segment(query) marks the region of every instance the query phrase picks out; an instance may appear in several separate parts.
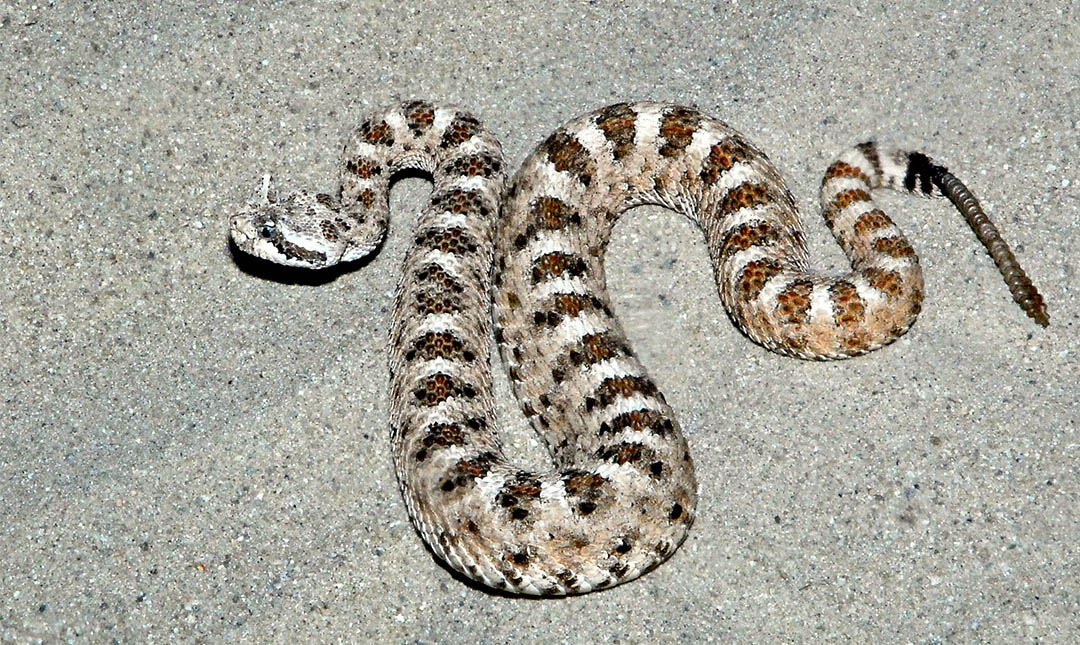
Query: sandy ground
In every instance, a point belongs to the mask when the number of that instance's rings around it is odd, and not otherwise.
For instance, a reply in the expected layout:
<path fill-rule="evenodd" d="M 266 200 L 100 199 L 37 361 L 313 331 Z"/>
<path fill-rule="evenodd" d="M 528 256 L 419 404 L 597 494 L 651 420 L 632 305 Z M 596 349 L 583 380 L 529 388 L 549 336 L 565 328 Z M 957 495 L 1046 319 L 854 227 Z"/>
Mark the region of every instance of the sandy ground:
<path fill-rule="evenodd" d="M 0 459 L 0 639 L 4 642 L 740 642 L 1075 642 L 1080 629 L 1080 475 L 1078 332 L 1080 20 L 1074 3 L 1039 3 L 989 9 L 979 3 L 930 3 L 904 10 L 880 2 L 861 9 L 781 4 L 766 8 L 591 2 L 384 3 L 363 1 L 329 3 L 175 3 L 159 9 L 132 2 L 0 4 L 0 344 L 3 358 Z M 238 264 L 225 245 L 226 216 L 269 170 L 285 185 L 331 188 L 339 143 L 369 108 L 416 96 L 470 106 L 501 137 L 513 165 L 561 121 L 612 101 L 645 98 L 695 104 L 740 128 L 773 157 L 807 212 L 811 249 L 827 267 L 845 264 L 814 212 L 821 172 L 844 145 L 879 136 L 924 150 L 948 165 L 979 194 L 1050 304 L 1051 328 L 1039 328 L 1015 307 L 988 257 L 947 203 L 882 196 L 921 254 L 929 294 L 920 320 L 906 338 L 868 357 L 828 365 L 770 355 L 738 334 L 718 304 L 699 233 L 661 209 L 639 209 L 620 223 L 607 259 L 616 303 L 638 350 L 687 428 L 700 480 L 699 518 L 682 550 L 659 569 L 632 584 L 584 597 L 543 601 L 499 597 L 460 582 L 434 560 L 406 519 L 387 448 L 385 341 L 390 298 L 409 235 L 401 223 L 422 206 L 429 188 L 420 178 L 401 181 L 391 197 L 398 224 L 374 260 L 322 284 L 280 283 Z M 499 368 L 500 408 L 513 449 L 535 464 L 544 456 L 512 401 Z"/>

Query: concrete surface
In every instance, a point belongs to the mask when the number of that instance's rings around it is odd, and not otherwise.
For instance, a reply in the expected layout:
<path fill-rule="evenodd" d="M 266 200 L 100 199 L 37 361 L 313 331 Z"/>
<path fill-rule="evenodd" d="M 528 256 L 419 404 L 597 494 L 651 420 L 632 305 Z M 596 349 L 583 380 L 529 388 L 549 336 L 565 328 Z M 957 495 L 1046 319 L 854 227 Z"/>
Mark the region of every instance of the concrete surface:
<path fill-rule="evenodd" d="M 857 9 L 830 5 L 585 2 L 328 3 L 0 3 L 0 303 L 3 397 L 0 443 L 0 642 L 476 642 L 1075 642 L 1080 636 L 1080 478 L 1078 331 L 1080 24 L 1076 3 L 877 3 Z M 225 241 L 226 214 L 271 170 L 284 186 L 332 187 L 338 144 L 369 108 L 414 96 L 471 106 L 501 138 L 514 165 L 559 122 L 615 100 L 648 98 L 695 104 L 741 128 L 775 160 L 805 208 L 812 249 L 826 266 L 844 262 L 816 215 L 816 188 L 827 162 L 845 145 L 880 136 L 924 150 L 948 165 L 980 196 L 1049 302 L 1052 327 L 1040 329 L 1015 307 L 988 257 L 947 203 L 882 196 L 921 254 L 929 294 L 920 320 L 905 338 L 875 355 L 836 364 L 806 363 L 771 355 L 738 335 L 717 303 L 700 234 L 660 209 L 640 209 L 620 224 L 608 259 L 618 312 L 688 432 L 700 479 L 699 520 L 673 560 L 633 584 L 585 597 L 540 602 L 494 596 L 458 581 L 432 559 L 411 527 L 396 487 L 387 445 L 385 341 L 389 300 L 408 237 L 404 223 L 428 195 L 423 180 L 403 180 L 392 195 L 398 225 L 374 260 L 322 284 L 270 280 L 230 256 Z M 499 366 L 500 404 L 512 445 L 534 464 L 544 458 L 512 402 Z"/>

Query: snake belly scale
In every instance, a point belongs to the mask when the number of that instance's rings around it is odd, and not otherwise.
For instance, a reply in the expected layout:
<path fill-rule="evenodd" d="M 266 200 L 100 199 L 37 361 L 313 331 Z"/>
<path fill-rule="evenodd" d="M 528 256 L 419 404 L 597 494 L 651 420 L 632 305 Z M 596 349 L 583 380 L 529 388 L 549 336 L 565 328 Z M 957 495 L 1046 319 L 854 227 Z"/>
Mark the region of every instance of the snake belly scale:
<path fill-rule="evenodd" d="M 280 196 L 266 179 L 259 196 L 231 218 L 231 239 L 240 250 L 285 265 L 319 268 L 361 258 L 376 249 L 387 227 L 391 177 L 407 169 L 431 174 L 434 186 L 428 206 L 417 216 L 396 294 L 389 341 L 391 429 L 395 469 L 413 524 L 434 553 L 463 575 L 510 594 L 565 595 L 609 587 L 638 577 L 668 558 L 683 541 L 694 518 L 697 490 L 692 457 L 672 411 L 629 345 L 607 295 L 603 255 L 615 221 L 624 210 L 641 204 L 661 204 L 693 220 L 704 233 L 720 297 L 732 320 L 749 337 L 772 351 L 808 359 L 832 359 L 858 355 L 894 341 L 910 327 L 919 312 L 924 286 L 917 257 L 901 231 L 872 201 L 871 190 L 885 186 L 919 195 L 940 195 L 951 174 L 922 155 L 865 143 L 847 151 L 827 169 L 820 191 L 824 217 L 853 266 L 842 276 L 821 275 L 811 268 L 794 200 L 766 155 L 729 126 L 692 108 L 654 103 L 619 103 L 571 120 L 540 144 L 507 187 L 501 145 L 474 117 L 454 107 L 413 100 L 373 114 L 350 136 L 342 151 L 339 195 L 297 191 Z M 489 353 L 494 336 L 521 407 L 551 452 L 554 467 L 544 472 L 523 471 L 504 455 L 494 417 Z M 1009 253 L 1001 267 L 1018 302 L 1041 324 L 1047 322 L 1042 300 Z M 969 193 L 946 193 L 961 208 Z M 1005 246 L 994 229 L 983 242 Z"/>

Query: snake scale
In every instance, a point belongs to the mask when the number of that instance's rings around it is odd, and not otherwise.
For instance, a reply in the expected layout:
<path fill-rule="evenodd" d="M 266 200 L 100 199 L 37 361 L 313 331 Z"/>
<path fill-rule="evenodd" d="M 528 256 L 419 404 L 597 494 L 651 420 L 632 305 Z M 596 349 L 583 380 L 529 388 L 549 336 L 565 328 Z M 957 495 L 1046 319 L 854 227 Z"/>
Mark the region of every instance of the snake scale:
<path fill-rule="evenodd" d="M 870 198 L 872 189 L 887 187 L 925 196 L 945 194 L 958 206 L 997 262 L 1016 301 L 1041 325 L 1049 322 L 1041 298 L 964 184 L 924 155 L 867 142 L 849 149 L 827 168 L 821 189 L 822 214 L 853 268 L 842 276 L 823 275 L 812 270 L 794 200 L 767 156 L 731 127 L 690 107 L 652 103 L 620 103 L 574 118 L 540 143 L 509 184 L 500 144 L 469 112 L 412 100 L 374 113 L 348 138 L 341 157 L 339 194 L 298 191 L 278 195 L 267 176 L 260 194 L 230 219 L 231 240 L 243 252 L 289 266 L 321 268 L 362 258 L 378 247 L 388 226 L 390 180 L 404 170 L 430 174 L 434 185 L 429 204 L 417 217 L 396 293 L 389 340 L 391 433 L 396 471 L 410 516 L 431 551 L 469 578 L 512 594 L 559 595 L 589 592 L 631 580 L 657 566 L 678 548 L 694 519 L 697 491 L 693 461 L 674 414 L 628 343 L 607 294 L 603 255 L 618 215 L 642 203 L 662 205 L 693 220 L 704 233 L 721 301 L 735 324 L 751 339 L 775 352 L 807 359 L 835 359 L 866 353 L 893 341 L 908 330 L 920 310 L 924 285 L 917 257 L 901 231 Z M 522 470 L 504 455 L 496 427 L 489 355 L 493 336 L 522 409 L 549 449 L 554 468 L 541 472 Z"/>

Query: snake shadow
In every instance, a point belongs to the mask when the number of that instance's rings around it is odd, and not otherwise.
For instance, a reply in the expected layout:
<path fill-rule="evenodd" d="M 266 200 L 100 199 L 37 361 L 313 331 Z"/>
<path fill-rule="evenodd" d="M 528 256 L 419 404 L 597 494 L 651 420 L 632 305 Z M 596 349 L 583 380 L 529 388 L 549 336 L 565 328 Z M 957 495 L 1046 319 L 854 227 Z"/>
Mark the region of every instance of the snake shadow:
<path fill-rule="evenodd" d="M 542 603 L 565 598 L 572 598 L 586 595 L 591 596 L 604 593 L 624 585 L 620 584 L 594 589 L 585 593 L 573 593 L 561 596 L 551 595 L 534 595 L 515 593 L 488 586 L 469 577 L 455 569 L 439 557 L 430 547 L 410 520 L 410 522 L 417 537 L 424 544 L 425 550 L 433 562 L 445 571 L 458 583 L 490 596 L 529 602 L 538 602 Z M 653 570 L 649 569 L 641 575 L 645 575 Z M 627 582 L 633 583 L 636 581 L 632 580 Z"/>
<path fill-rule="evenodd" d="M 491 587 L 472 579 L 453 568 L 436 555 L 424 541 L 425 549 L 433 562 L 449 574 L 456 582 L 472 589 L 490 596 L 523 601 L 541 602 L 552 599 L 552 596 L 543 596 L 518 594 Z M 417 537 L 423 541 L 418 531 Z"/>

